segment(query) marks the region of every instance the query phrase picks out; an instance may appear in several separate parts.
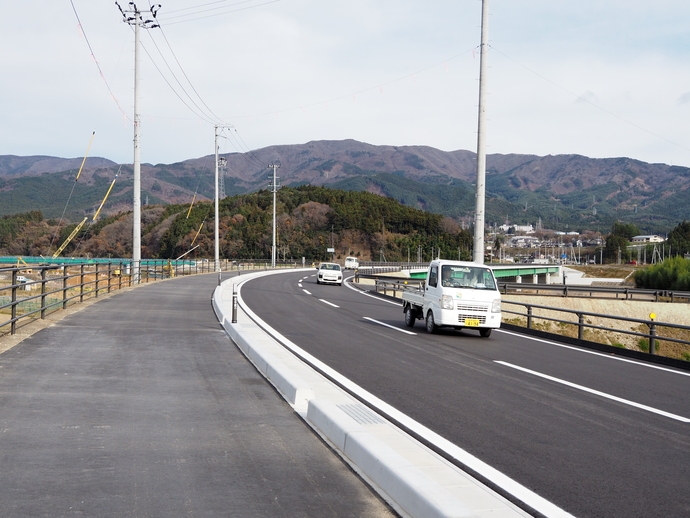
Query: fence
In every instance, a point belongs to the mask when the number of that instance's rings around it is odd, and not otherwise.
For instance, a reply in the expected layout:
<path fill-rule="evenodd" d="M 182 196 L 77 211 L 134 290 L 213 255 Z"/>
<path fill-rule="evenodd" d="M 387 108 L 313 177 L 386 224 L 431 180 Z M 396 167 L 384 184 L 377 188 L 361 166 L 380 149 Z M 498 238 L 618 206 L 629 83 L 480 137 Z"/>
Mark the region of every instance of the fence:
<path fill-rule="evenodd" d="M 61 309 L 66 309 L 69 304 L 82 302 L 87 298 L 93 297 L 131 286 L 135 283 L 131 261 L 91 262 L 56 265 L 29 265 L 21 267 L 0 268 L 0 320 L 4 316 L 9 317 L 0 321 L 0 331 L 6 331 L 8 325 L 10 334 L 16 334 L 17 323 L 23 319 L 38 318 L 44 319 L 47 313 Z M 214 262 L 206 260 L 191 261 L 141 260 L 139 271 L 139 283 L 146 283 L 178 276 L 215 272 Z M 222 260 L 219 265 L 221 271 L 239 271 L 271 267 L 271 262 L 250 260 L 241 262 Z M 277 267 L 297 267 L 297 263 L 286 263 Z"/>

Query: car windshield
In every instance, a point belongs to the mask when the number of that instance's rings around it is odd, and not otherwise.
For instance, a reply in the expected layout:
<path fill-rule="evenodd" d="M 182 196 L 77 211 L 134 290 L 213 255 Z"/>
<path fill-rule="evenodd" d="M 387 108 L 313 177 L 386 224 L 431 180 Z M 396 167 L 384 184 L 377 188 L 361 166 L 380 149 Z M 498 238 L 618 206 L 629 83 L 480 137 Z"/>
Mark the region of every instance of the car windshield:
<path fill-rule="evenodd" d="M 335 270 L 339 271 L 341 269 L 339 264 L 321 264 L 320 268 L 323 270 Z"/>
<path fill-rule="evenodd" d="M 442 265 L 442 286 L 447 287 L 451 287 L 495 290 L 496 288 L 493 276 L 489 268 L 466 266 Z"/>

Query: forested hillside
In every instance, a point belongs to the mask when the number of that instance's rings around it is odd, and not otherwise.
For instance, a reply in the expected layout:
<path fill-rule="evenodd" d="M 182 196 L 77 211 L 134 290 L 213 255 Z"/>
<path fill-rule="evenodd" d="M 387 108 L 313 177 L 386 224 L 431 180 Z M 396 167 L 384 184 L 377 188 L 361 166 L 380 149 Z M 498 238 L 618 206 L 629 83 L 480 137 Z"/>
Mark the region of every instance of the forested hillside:
<path fill-rule="evenodd" d="M 676 165 L 650 164 L 623 157 L 594 159 L 578 155 L 487 155 L 486 185 L 486 224 L 538 224 L 556 230 L 603 230 L 620 220 L 634 222 L 643 233 L 666 233 L 681 221 L 690 218 L 690 168 Z M 297 145 L 273 146 L 244 153 L 226 153 L 227 167 L 223 176 L 226 195 L 244 194 L 268 188 L 271 180 L 266 164 L 280 162 L 279 174 L 282 185 L 293 188 L 301 185 L 326 186 L 337 189 L 366 191 L 395 199 L 408 206 L 446 215 L 471 226 L 473 220 L 476 171 L 476 154 L 467 150 L 444 151 L 424 146 L 375 146 L 353 140 L 315 141 Z M 104 208 L 110 214 L 130 209 L 132 201 L 132 166 L 115 164 L 102 158 L 88 158 L 79 180 L 75 181 L 80 161 L 47 157 L 0 156 L 0 215 L 39 210 L 47 217 L 59 217 L 67 206 L 67 214 L 74 219 L 93 213 L 117 173 L 119 178 Z M 141 199 L 151 204 L 185 203 L 194 197 L 208 199 L 214 195 L 214 156 L 210 155 L 171 164 L 142 164 Z"/>
<path fill-rule="evenodd" d="M 308 261 L 328 259 L 327 248 L 336 248 L 335 258 L 353 255 L 365 260 L 369 259 L 394 261 L 416 259 L 418 250 L 426 256 L 437 250 L 446 257 L 471 258 L 472 235 L 467 231 L 463 231 L 453 219 L 402 205 L 398 201 L 367 192 L 347 191 L 313 186 L 283 187 L 277 194 L 277 244 L 279 259 L 301 261 L 302 256 Z M 212 258 L 214 252 L 213 203 L 199 202 L 190 209 L 190 205 L 146 206 L 142 212 L 142 258 L 176 258 L 193 249 L 187 257 Z M 219 232 L 221 256 L 228 259 L 271 258 L 273 193 L 265 189 L 254 193 L 225 198 L 220 204 Z M 0 255 L 50 255 L 75 227 L 74 223 L 58 227 L 57 220 L 43 220 L 40 212 L 3 217 L 0 238 Z M 85 226 L 64 251 L 63 256 L 131 257 L 132 217 L 130 213 L 120 213 Z"/>

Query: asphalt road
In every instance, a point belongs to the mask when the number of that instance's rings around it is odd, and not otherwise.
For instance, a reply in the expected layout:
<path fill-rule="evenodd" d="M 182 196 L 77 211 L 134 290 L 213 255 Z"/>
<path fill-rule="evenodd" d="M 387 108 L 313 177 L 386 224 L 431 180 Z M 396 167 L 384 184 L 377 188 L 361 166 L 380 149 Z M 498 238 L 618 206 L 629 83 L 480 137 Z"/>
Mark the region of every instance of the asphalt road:
<path fill-rule="evenodd" d="M 211 306 L 211 295 L 218 278 L 215 274 L 164 281 L 107 298 L 42 330 L 0 356 L 0 517 L 173 517 L 177 516 L 288 517 L 393 517 L 389 508 L 314 434 L 232 344 L 218 324 Z"/>
<path fill-rule="evenodd" d="M 575 516 L 616 518 L 674 516 L 690 516 L 690 421 L 690 377 L 688 373 L 648 365 L 496 330 L 490 338 L 480 338 L 476 331 L 443 331 L 437 335 L 426 334 L 421 321 L 413 329 L 414 335 L 405 334 L 401 307 L 344 287 L 317 285 L 312 272 L 275 275 L 252 280 L 241 289 L 245 303 L 283 335 L 365 389 Z"/>

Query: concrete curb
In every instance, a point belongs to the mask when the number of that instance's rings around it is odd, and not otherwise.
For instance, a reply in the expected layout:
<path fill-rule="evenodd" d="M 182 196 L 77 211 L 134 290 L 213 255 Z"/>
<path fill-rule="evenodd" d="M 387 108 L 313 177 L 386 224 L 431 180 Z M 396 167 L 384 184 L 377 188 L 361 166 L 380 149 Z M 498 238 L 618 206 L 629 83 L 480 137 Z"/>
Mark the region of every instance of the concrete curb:
<path fill-rule="evenodd" d="M 325 439 L 401 516 L 418 517 L 525 517 L 530 515 L 473 478 L 408 435 L 337 386 L 297 357 L 252 321 L 248 314 L 252 314 L 250 310 L 238 309 L 237 323 L 232 325 L 232 297 L 234 286 L 256 276 L 283 272 L 261 272 L 261 273 L 232 278 L 224 282 L 215 290 L 212 301 L 217 317 L 230 337 L 263 375 L 274 385 L 287 401 L 321 437 Z"/>

